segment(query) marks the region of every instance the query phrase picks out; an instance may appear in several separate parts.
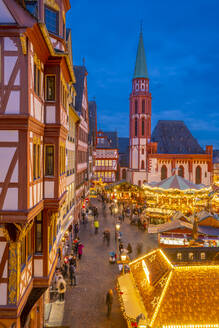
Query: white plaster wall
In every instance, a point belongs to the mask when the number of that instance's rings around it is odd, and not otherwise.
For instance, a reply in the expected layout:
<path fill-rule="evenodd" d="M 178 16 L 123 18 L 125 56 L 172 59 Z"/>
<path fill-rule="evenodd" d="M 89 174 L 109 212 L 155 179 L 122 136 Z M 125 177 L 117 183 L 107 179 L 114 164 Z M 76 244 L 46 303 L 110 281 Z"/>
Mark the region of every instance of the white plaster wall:
<path fill-rule="evenodd" d="M 33 117 L 34 116 L 33 105 L 33 95 L 31 92 L 31 96 L 30 94 L 31 97 L 30 102 L 30 113 Z"/>
<path fill-rule="evenodd" d="M 32 208 L 33 207 L 32 198 L 32 187 L 33 186 L 29 187 L 29 207 Z"/>
<path fill-rule="evenodd" d="M 81 171 L 87 168 L 87 163 L 79 163 L 81 164 L 77 164 L 77 170 L 80 171 Z"/>
<path fill-rule="evenodd" d="M 9 148 L 3 147 L 1 148 L 0 149 L 0 182 L 4 182 L 8 169 L 13 157 L 16 150 L 16 148 L 12 147 Z"/>
<path fill-rule="evenodd" d="M 10 12 L 7 8 L 3 1 L 1 0 L 0 3 L 0 23 L 2 24 L 7 23 L 11 24 L 16 23 L 16 22 Z"/>
<path fill-rule="evenodd" d="M 37 185 L 36 183 L 33 187 L 34 199 L 34 205 L 36 205 L 37 201 L 36 191 Z"/>
<path fill-rule="evenodd" d="M 54 106 L 46 106 L 46 123 L 50 124 L 52 123 L 56 123 L 55 115 L 56 113 L 55 111 L 56 107 Z"/>
<path fill-rule="evenodd" d="M 42 277 L 43 275 L 43 260 L 41 259 L 35 259 L 34 262 L 34 276 L 37 277 Z"/>
<path fill-rule="evenodd" d="M 18 114 L 20 111 L 20 91 L 11 91 L 10 94 L 6 108 L 5 113 L 8 114 Z"/>
<path fill-rule="evenodd" d="M 18 188 L 9 188 L 7 191 L 7 192 L 3 206 L 3 210 L 17 210 L 18 208 Z"/>
<path fill-rule="evenodd" d="M 137 169 L 138 167 L 138 151 L 135 147 L 132 152 L 132 168 Z"/>
<path fill-rule="evenodd" d="M 44 184 L 44 197 L 47 198 L 54 198 L 54 181 L 45 181 Z"/>
<path fill-rule="evenodd" d="M 16 51 L 18 50 L 16 45 L 11 38 L 6 38 L 8 37 L 4 38 L 4 50 L 9 51 Z"/>
<path fill-rule="evenodd" d="M 19 182 L 18 181 L 18 160 L 17 162 L 14 169 L 13 174 L 12 174 L 10 182 L 15 183 Z"/>
<path fill-rule="evenodd" d="M 0 301 L 0 305 L 7 305 L 7 283 L 1 283 L 0 286 L 0 296 L 1 294 Z"/>
<path fill-rule="evenodd" d="M 20 70 L 18 70 L 14 83 L 15 86 L 19 86 L 20 84 Z"/>
<path fill-rule="evenodd" d="M 18 142 L 18 131 L 14 130 L 0 130 L 0 141 L 3 142 L 3 141 L 10 142 L 8 141 L 14 142 Z"/>
<path fill-rule="evenodd" d="M 139 179 L 141 182 L 141 187 L 143 183 L 143 181 L 147 181 L 147 176 L 146 172 L 140 171 L 142 172 L 134 172 L 133 175 L 133 183 L 137 185 L 138 185 Z"/>
<path fill-rule="evenodd" d="M 140 138 L 140 145 L 146 145 L 146 138 Z"/>
<path fill-rule="evenodd" d="M 16 56 L 4 56 L 4 84 L 7 85 L 8 85 L 9 80 L 11 76 L 13 70 L 18 57 Z"/>

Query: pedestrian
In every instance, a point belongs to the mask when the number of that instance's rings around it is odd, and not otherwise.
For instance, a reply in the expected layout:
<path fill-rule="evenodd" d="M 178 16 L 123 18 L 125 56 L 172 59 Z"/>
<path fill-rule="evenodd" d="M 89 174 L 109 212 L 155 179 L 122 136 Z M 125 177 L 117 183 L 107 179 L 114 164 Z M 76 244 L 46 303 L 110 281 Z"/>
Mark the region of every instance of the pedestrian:
<path fill-rule="evenodd" d="M 111 245 L 110 244 L 110 232 L 108 229 L 106 232 L 106 236 L 107 246 Z"/>
<path fill-rule="evenodd" d="M 65 256 L 63 267 L 63 277 L 66 279 L 68 276 L 68 261 L 66 257 Z"/>
<path fill-rule="evenodd" d="M 127 246 L 128 254 L 131 254 L 132 252 L 132 247 L 130 243 L 129 242 Z"/>
<path fill-rule="evenodd" d="M 97 220 L 94 221 L 95 234 L 98 234 L 99 225 L 99 221 Z"/>
<path fill-rule="evenodd" d="M 79 230 L 79 226 L 77 222 L 74 226 L 74 238 L 76 239 L 78 235 Z"/>
<path fill-rule="evenodd" d="M 70 284 L 72 287 L 73 283 L 73 279 L 74 281 L 74 286 L 76 286 L 76 268 L 74 264 L 72 263 L 71 263 L 69 268 L 70 280 Z"/>
<path fill-rule="evenodd" d="M 77 261 L 76 256 L 72 256 L 71 260 L 70 261 L 70 266 L 71 264 L 75 266 L 76 269 L 77 265 Z"/>
<path fill-rule="evenodd" d="M 119 252 L 122 253 L 122 251 L 124 248 L 123 243 L 121 241 L 119 244 Z"/>
<path fill-rule="evenodd" d="M 142 243 L 138 243 L 136 248 L 137 256 L 139 256 L 142 252 Z"/>
<path fill-rule="evenodd" d="M 113 301 L 113 292 L 111 288 L 107 293 L 106 297 L 107 313 L 107 317 L 109 318 L 111 313 Z"/>
<path fill-rule="evenodd" d="M 84 245 L 81 243 L 79 243 L 78 246 L 78 255 L 79 261 L 81 259 L 83 252 Z"/>
<path fill-rule="evenodd" d="M 61 301 L 59 302 L 64 301 L 64 297 L 66 290 L 66 283 L 62 276 L 59 276 L 58 281 L 57 287 L 58 289 L 59 299 Z"/>
<path fill-rule="evenodd" d="M 85 217 L 86 215 L 84 211 L 82 213 L 82 223 L 85 224 Z"/>

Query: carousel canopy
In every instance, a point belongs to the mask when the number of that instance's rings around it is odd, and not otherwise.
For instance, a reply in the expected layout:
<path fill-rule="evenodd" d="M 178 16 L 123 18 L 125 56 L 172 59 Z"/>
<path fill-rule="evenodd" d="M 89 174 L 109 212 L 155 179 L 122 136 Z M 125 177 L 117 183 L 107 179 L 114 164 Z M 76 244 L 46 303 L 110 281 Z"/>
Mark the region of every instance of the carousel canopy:
<path fill-rule="evenodd" d="M 191 265 L 180 265 L 174 266 L 160 249 L 158 249 L 134 261 L 129 264 L 131 273 L 126 274 L 126 281 L 122 281 L 122 278 L 118 278 L 119 291 L 121 296 L 120 301 L 128 320 L 132 322 L 133 318 L 140 313 L 144 314 L 147 326 L 152 327 L 169 327 L 173 326 L 182 327 L 188 326 L 199 327 L 218 325 L 218 319 L 217 310 L 219 306 L 218 287 L 219 289 L 219 265 L 208 265 L 199 263 Z M 138 307 L 135 305 L 135 313 L 131 312 L 129 306 L 131 302 L 138 302 Z M 134 290 L 131 287 L 135 289 L 135 296 L 133 297 Z M 142 302 L 144 308 L 142 311 Z"/>
<path fill-rule="evenodd" d="M 164 189 L 177 189 L 181 190 L 194 189 L 199 190 L 206 187 L 207 186 L 194 184 L 193 183 L 177 175 L 174 175 L 157 183 L 153 183 L 149 184 L 154 188 L 158 187 Z"/>

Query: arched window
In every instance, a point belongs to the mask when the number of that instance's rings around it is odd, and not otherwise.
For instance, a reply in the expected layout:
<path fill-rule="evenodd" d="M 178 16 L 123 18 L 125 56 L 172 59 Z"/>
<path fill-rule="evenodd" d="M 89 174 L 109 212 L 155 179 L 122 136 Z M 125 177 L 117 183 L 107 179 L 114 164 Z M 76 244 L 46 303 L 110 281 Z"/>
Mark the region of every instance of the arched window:
<path fill-rule="evenodd" d="M 138 122 L 137 118 L 135 118 L 135 137 L 137 137 L 137 128 Z"/>
<path fill-rule="evenodd" d="M 135 114 L 137 114 L 138 110 L 138 102 L 139 101 L 135 100 Z"/>
<path fill-rule="evenodd" d="M 138 186 L 141 186 L 141 180 L 138 180 Z"/>
<path fill-rule="evenodd" d="M 181 164 L 178 169 L 178 176 L 180 176 L 184 178 L 184 168 Z"/>
<path fill-rule="evenodd" d="M 142 160 L 141 163 L 141 169 L 144 169 L 144 160 Z"/>
<path fill-rule="evenodd" d="M 201 184 L 202 183 L 201 180 L 201 168 L 202 167 L 198 166 L 196 168 L 196 174 L 195 183 L 197 184 Z"/>
<path fill-rule="evenodd" d="M 126 169 L 123 169 L 122 172 L 122 179 L 125 180 L 126 178 Z"/>
<path fill-rule="evenodd" d="M 161 168 L 161 180 L 163 180 L 167 178 L 167 169 L 166 165 L 163 165 Z"/>
<path fill-rule="evenodd" d="M 142 119 L 142 136 L 144 136 L 145 128 L 145 121 L 146 120 Z"/>
<path fill-rule="evenodd" d="M 145 100 L 143 98 L 142 103 L 142 113 L 145 113 Z"/>
<path fill-rule="evenodd" d="M 144 148 L 142 148 L 142 156 L 144 153 Z"/>

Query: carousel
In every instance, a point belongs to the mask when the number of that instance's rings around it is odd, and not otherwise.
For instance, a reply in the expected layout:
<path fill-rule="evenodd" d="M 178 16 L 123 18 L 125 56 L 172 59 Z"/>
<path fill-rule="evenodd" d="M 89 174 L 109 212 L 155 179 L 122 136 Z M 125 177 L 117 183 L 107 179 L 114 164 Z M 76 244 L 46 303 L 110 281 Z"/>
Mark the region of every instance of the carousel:
<path fill-rule="evenodd" d="M 160 223 L 169 221 L 176 211 L 179 211 L 185 215 L 190 215 L 196 211 L 196 213 L 210 206 L 210 198 L 209 193 L 211 192 L 211 188 L 203 185 L 198 185 L 194 184 L 178 175 L 174 175 L 169 178 L 165 179 L 158 183 L 148 184 L 143 185 L 144 196 L 146 200 L 147 206 L 144 212 L 144 216 L 149 218 L 151 223 L 156 223 L 157 218 Z"/>
<path fill-rule="evenodd" d="M 106 188 L 107 198 L 111 200 L 117 199 L 118 203 L 128 204 L 130 206 L 134 208 L 134 207 L 143 206 L 145 203 L 145 197 L 144 192 L 142 188 L 136 185 L 132 185 L 132 184 L 125 182 L 121 182 L 123 183 L 118 183 L 111 186 L 107 186 Z"/>

